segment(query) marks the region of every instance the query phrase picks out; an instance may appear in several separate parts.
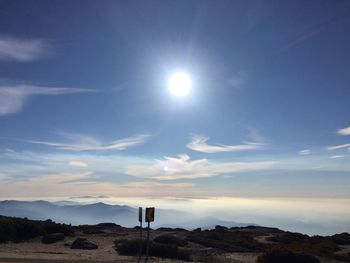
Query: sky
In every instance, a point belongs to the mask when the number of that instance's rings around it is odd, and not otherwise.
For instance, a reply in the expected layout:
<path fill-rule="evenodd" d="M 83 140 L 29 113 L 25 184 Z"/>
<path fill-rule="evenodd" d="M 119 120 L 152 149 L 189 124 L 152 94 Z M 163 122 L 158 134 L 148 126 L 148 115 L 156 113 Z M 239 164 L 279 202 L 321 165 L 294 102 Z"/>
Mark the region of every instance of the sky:
<path fill-rule="evenodd" d="M 276 198 L 333 200 L 350 199 L 350 113 L 349 109 L 350 89 L 350 33 L 350 1 L 64 1 L 18 1 L 0 0 L 0 198 L 37 198 L 96 196 L 165 198 Z M 168 87 L 169 78 L 176 72 L 186 72 L 192 81 L 192 88 L 187 96 L 179 97 L 172 95 Z"/>

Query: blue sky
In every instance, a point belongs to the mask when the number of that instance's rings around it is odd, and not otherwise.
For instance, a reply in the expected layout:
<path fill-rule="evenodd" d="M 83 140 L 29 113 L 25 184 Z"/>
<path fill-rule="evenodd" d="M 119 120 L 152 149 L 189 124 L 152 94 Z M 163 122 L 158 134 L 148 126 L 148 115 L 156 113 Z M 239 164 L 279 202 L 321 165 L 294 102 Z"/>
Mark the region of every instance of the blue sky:
<path fill-rule="evenodd" d="M 94 195 L 168 197 L 285 197 L 350 198 L 350 124 L 349 97 L 350 70 L 349 1 L 343 1 L 149 1 L 0 1 L 0 197 L 5 198 Z M 193 86 L 189 96 L 179 98 L 171 95 L 167 86 L 169 77 L 178 70 L 185 71 L 191 76 Z"/>

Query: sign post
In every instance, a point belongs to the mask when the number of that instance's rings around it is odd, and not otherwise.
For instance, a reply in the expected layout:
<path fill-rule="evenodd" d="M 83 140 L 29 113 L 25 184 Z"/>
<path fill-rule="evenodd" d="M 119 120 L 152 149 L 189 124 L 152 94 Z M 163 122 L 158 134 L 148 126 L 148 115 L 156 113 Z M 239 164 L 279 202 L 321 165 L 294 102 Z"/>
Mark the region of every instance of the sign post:
<path fill-rule="evenodd" d="M 142 253 L 143 246 L 142 233 L 142 207 L 139 207 L 139 216 L 140 230 L 140 234 L 139 247 L 140 245 L 139 250 L 139 257 L 137 262 L 139 263 L 141 261 Z"/>
<path fill-rule="evenodd" d="M 145 263 L 148 261 L 149 253 L 149 238 L 150 226 L 150 222 L 152 222 L 154 221 L 155 209 L 154 207 L 148 207 L 150 208 L 146 208 L 145 218 L 145 222 L 149 223 L 148 224 L 147 229 L 147 241 L 146 254 Z"/>

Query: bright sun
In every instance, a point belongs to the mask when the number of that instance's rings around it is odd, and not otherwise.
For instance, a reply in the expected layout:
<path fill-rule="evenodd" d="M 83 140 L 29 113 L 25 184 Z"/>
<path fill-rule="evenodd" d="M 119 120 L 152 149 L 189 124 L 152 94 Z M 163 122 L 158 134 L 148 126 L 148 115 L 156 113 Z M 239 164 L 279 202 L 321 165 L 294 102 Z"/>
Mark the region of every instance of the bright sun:
<path fill-rule="evenodd" d="M 176 72 L 178 73 L 174 73 L 170 78 L 168 84 L 169 89 L 172 94 L 173 95 L 177 97 L 183 97 L 188 95 L 190 91 L 192 86 L 192 82 L 188 74 L 187 74 L 183 72 Z"/>

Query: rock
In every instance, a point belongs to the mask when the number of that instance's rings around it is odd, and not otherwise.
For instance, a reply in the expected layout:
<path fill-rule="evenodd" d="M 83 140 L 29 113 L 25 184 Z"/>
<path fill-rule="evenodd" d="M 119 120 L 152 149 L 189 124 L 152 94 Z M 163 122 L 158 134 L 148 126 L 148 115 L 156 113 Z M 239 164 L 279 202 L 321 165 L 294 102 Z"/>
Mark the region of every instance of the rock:
<path fill-rule="evenodd" d="M 98 247 L 97 245 L 93 243 L 88 241 L 87 239 L 83 238 L 77 238 L 72 244 L 70 248 L 73 249 L 86 249 L 90 250 L 93 249 L 97 249 Z"/>
<path fill-rule="evenodd" d="M 54 233 L 50 234 L 44 235 L 41 241 L 42 243 L 46 244 L 50 244 L 55 243 L 61 241 L 63 241 L 65 237 L 63 233 Z"/>

